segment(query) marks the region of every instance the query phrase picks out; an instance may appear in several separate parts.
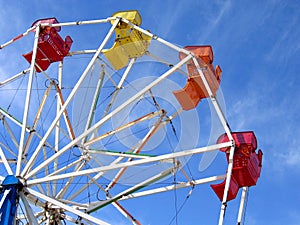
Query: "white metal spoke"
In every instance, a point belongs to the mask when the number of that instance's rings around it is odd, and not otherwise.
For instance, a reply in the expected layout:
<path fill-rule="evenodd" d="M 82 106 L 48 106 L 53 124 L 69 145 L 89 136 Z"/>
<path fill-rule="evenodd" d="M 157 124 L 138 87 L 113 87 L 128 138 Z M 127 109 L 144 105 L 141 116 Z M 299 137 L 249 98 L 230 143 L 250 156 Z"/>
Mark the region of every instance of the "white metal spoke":
<path fill-rule="evenodd" d="M 7 189 L 8 190 L 5 190 L 2 197 L 0 201 L 0 208 L 2 208 L 3 204 L 4 203 L 7 196 L 11 190 Z"/>
<path fill-rule="evenodd" d="M 118 95 L 118 94 L 122 87 L 133 65 L 136 60 L 136 58 L 132 58 L 129 63 L 129 64 L 123 74 L 116 88 L 116 90 L 113 94 L 112 98 L 108 104 L 104 112 L 102 117 L 106 116 L 109 112 L 115 100 Z"/>
<path fill-rule="evenodd" d="M 4 115 L 5 117 L 9 119 L 14 123 L 20 127 L 22 127 L 22 123 L 15 118 L 7 112 L 4 110 L 0 108 L 0 113 Z M 30 129 L 27 127 L 25 128 L 26 132 L 30 132 Z"/>
<path fill-rule="evenodd" d="M 20 196 L 24 205 L 27 216 L 28 222 L 33 225 L 38 225 L 38 223 L 31 207 L 23 193 L 21 191 Z"/>
<path fill-rule="evenodd" d="M 46 186 L 46 192 L 49 197 L 50 195 L 50 183 L 47 183 Z M 45 161 L 47 158 L 47 152 L 45 147 L 43 147 L 44 159 Z M 45 167 L 45 176 L 48 176 L 49 175 L 49 171 L 48 167 Z"/>
<path fill-rule="evenodd" d="M 117 84 L 116 83 L 110 74 L 103 68 L 103 71 L 107 78 L 108 78 L 115 88 L 117 88 Z M 98 60 L 96 62 L 98 63 L 100 67 L 104 67 L 103 66 Z"/>
<path fill-rule="evenodd" d="M 123 216 L 125 216 L 128 220 L 132 222 L 133 225 L 141 225 L 141 223 L 136 219 L 123 207 L 117 202 L 112 203 L 113 207 L 114 205 L 116 209 L 121 212 Z"/>
<path fill-rule="evenodd" d="M 97 180 L 104 174 L 101 172 L 97 174 L 93 177 L 92 177 L 88 175 L 87 175 L 90 179 L 89 181 L 78 190 L 74 193 L 73 194 L 73 195 L 69 197 L 69 200 L 73 200 L 75 198 L 80 194 L 85 191 L 88 187 L 90 185 L 93 183 L 96 183 L 96 184 L 100 189 L 100 187 L 97 183 Z"/>
<path fill-rule="evenodd" d="M 230 185 L 230 181 L 232 172 L 233 164 L 234 149 L 235 149 L 234 145 L 234 141 L 231 132 L 230 128 L 223 113 L 219 104 L 217 100 L 213 94 L 200 66 L 196 58 L 193 58 L 193 61 L 196 66 L 202 80 L 209 95 L 213 105 L 217 113 L 223 127 L 230 141 L 232 141 L 233 145 L 230 149 L 229 159 L 229 163 L 228 165 L 226 181 L 224 191 L 220 214 L 219 219 L 219 225 L 222 225 L 224 221 L 224 218 L 226 207 L 227 198 Z"/>
<path fill-rule="evenodd" d="M 55 146 L 55 150 L 54 148 L 55 153 L 58 152 L 60 140 L 60 128 L 59 130 L 60 124 L 60 120 L 58 119 L 55 129 L 55 142 L 54 140 Z M 62 89 L 62 85 L 63 67 L 63 61 L 61 61 L 59 62 L 58 73 L 58 88 Z M 57 102 L 56 103 L 56 115 L 59 114 L 61 107 L 59 100 L 59 93 L 56 93 Z M 53 191 L 52 196 L 55 196 L 57 191 L 57 185 L 56 181 L 54 181 L 52 187 L 53 187 Z M 58 159 L 56 159 L 53 164 L 54 168 L 54 171 L 57 171 L 59 167 L 58 163 Z"/>
<path fill-rule="evenodd" d="M 141 225 L 141 223 L 137 220 L 122 206 L 117 202 L 113 202 L 112 205 L 119 211 L 129 220 L 135 225 Z M 94 183 L 97 187 L 103 191 L 105 191 L 101 185 L 97 183 L 97 181 L 93 178 L 89 176 L 88 176 L 90 180 L 88 185 L 92 183 Z M 87 209 L 87 207 L 88 206 L 84 205 L 79 206 L 83 209 Z M 76 196 L 81 193 L 81 192 L 77 193 L 76 192 Z M 71 203 L 71 204 L 76 205 L 76 203 L 72 202 Z M 87 189 L 86 188 L 86 187 L 82 189 L 83 190 Z M 67 201 L 66 201 L 66 202 L 70 203 Z"/>
<path fill-rule="evenodd" d="M 247 201 L 247 197 L 249 189 L 249 187 L 243 187 L 242 190 L 242 194 L 241 196 L 239 209 L 237 221 L 237 225 L 241 225 L 242 223 L 245 207 L 246 201 Z"/>
<path fill-rule="evenodd" d="M 161 116 L 148 132 L 143 139 L 139 142 L 137 147 L 133 150 L 133 153 L 138 154 L 146 144 L 149 140 L 160 127 L 162 123 L 163 118 L 166 116 L 166 112 L 164 111 L 163 111 Z M 121 169 L 112 180 L 105 190 L 107 190 L 111 189 L 122 176 L 126 170 L 127 168 L 125 167 Z M 115 162 L 118 162 L 124 158 L 122 157 L 117 158 L 112 164 L 115 164 Z M 127 159 L 127 162 L 132 161 L 132 158 L 128 158 L 130 159 Z"/>
<path fill-rule="evenodd" d="M 224 222 L 224 218 L 227 205 L 227 198 L 230 185 L 230 182 L 232 173 L 233 163 L 233 159 L 235 147 L 233 145 L 230 149 L 230 152 L 228 162 L 229 160 L 228 166 L 226 180 L 223 197 L 220 214 L 219 219 L 219 223 L 217 224 L 222 225 Z"/>
<path fill-rule="evenodd" d="M 89 149 L 88 152 L 88 153 L 95 154 L 111 156 L 116 156 L 122 158 L 122 159 L 127 158 L 133 158 L 141 159 L 156 156 L 154 155 L 138 154 L 137 154 L 130 152 L 119 152 L 107 150 L 93 150 Z"/>
<path fill-rule="evenodd" d="M 193 61 L 196 66 L 197 70 L 200 75 L 201 79 L 204 84 L 205 88 L 209 95 L 213 105 L 218 115 L 218 117 L 220 120 L 225 131 L 228 136 L 229 140 L 233 141 L 233 137 L 232 137 L 230 128 L 223 112 L 217 100 L 213 94 L 211 89 L 199 64 L 196 58 L 194 56 Z"/>
<path fill-rule="evenodd" d="M 82 134 L 80 135 L 68 144 L 57 153 L 44 162 L 40 165 L 27 174 L 25 176 L 25 174 L 31 165 L 32 161 L 34 161 L 35 158 L 38 153 L 38 150 L 36 150 L 34 156 L 33 155 L 30 161 L 25 168 L 23 174 L 26 179 L 36 173 L 45 166 L 54 160 L 66 151 L 83 138 L 91 133 L 101 126 L 104 123 L 108 120 L 112 118 L 112 116 L 124 109 L 127 106 L 140 97 L 152 88 L 158 84 L 169 76 L 179 68 L 185 64 L 185 63 L 193 57 L 190 54 L 182 60 L 176 65 L 155 80 L 144 88 L 144 89 L 140 91 L 132 97 L 118 107 L 112 112 L 100 120 L 88 130 Z M 44 143 L 43 139 L 37 149 L 41 147 L 41 143 Z M 47 133 L 51 133 L 49 132 L 45 133 L 45 137 L 47 137 Z M 68 105 L 67 104 L 67 100 L 66 103 L 64 106 Z M 48 132 L 51 129 L 49 128 Z M 55 118 L 55 122 L 57 121 Z"/>
<path fill-rule="evenodd" d="M 1 45 L 0 44 L 0 49 L 4 49 L 3 48 L 8 46 L 9 45 L 22 38 L 26 36 L 32 31 L 36 28 L 34 27 L 32 27 L 28 29 L 22 34 L 21 34 L 5 43 Z"/>
<path fill-rule="evenodd" d="M 82 50 L 78 51 L 73 51 L 69 52 L 69 55 L 68 56 L 78 55 L 89 54 L 94 54 L 98 51 L 96 50 Z"/>
<path fill-rule="evenodd" d="M 73 201 L 72 201 L 65 199 L 60 199 L 61 202 L 68 205 L 72 205 L 72 207 L 77 209 L 80 210 L 86 210 L 88 206 L 88 204 L 83 204 Z"/>
<path fill-rule="evenodd" d="M 97 83 L 96 90 L 94 94 L 92 103 L 90 107 L 89 114 L 87 120 L 86 126 L 85 127 L 85 131 L 89 129 L 91 126 L 93 118 L 94 120 L 95 109 L 96 109 L 99 97 L 102 87 L 105 73 L 102 65 L 100 65 L 101 69 L 101 71 L 98 82 Z M 82 145 L 83 143 L 83 142 L 87 140 L 87 136 L 83 141 L 82 139 Z"/>
<path fill-rule="evenodd" d="M 75 135 L 69 118 L 67 109 L 65 109 L 63 113 L 63 116 L 66 124 L 70 139 L 75 139 Z M 62 108 L 65 103 L 62 95 L 61 89 L 57 86 L 59 85 L 55 84 L 56 92 L 57 90 L 58 96 L 57 94 L 59 104 L 60 104 Z"/>
<path fill-rule="evenodd" d="M 101 225 L 109 225 L 109 224 L 88 214 L 81 211 L 75 209 L 54 199 L 45 195 L 42 194 L 32 189 L 28 188 L 26 188 L 26 190 L 28 193 L 38 197 L 39 198 L 43 199 L 43 200 L 63 209 L 67 211 L 77 215 L 87 220 L 95 223 Z"/>
<path fill-rule="evenodd" d="M 149 120 L 155 117 L 163 112 L 162 110 L 158 110 L 160 111 L 152 112 L 150 113 L 132 121 L 127 123 L 127 124 L 121 126 L 116 128 L 113 130 L 109 131 L 104 134 L 101 135 L 97 137 L 95 137 L 84 143 L 84 147 L 87 147 L 92 144 L 101 140 L 117 133 L 121 131 L 129 128 L 140 123 L 146 121 L 144 120 Z"/>
<path fill-rule="evenodd" d="M 54 24 L 44 23 L 40 25 L 43 26 L 48 26 L 55 27 L 72 26 L 87 25 L 98 24 L 110 22 L 112 20 L 116 20 L 119 18 L 110 17 L 109 18 L 96 20 L 81 21 L 71 22 L 58 23 Z"/>
<path fill-rule="evenodd" d="M 218 149 L 228 147 L 232 145 L 232 142 L 224 142 L 226 143 L 217 144 L 200 148 L 199 148 L 172 153 L 167 154 L 153 157 L 150 157 L 145 159 L 141 159 L 133 161 L 116 164 L 112 165 L 104 166 L 96 168 L 89 169 L 76 172 L 72 172 L 60 175 L 49 176 L 44 178 L 39 178 L 31 180 L 28 180 L 27 184 L 29 185 L 34 184 L 67 178 L 78 176 L 86 175 L 96 173 L 105 172 L 111 170 L 120 169 L 126 167 L 135 166 L 149 163 L 158 162 L 158 161 L 162 162 L 167 160 L 171 160 L 177 158 L 188 156 L 195 154 L 198 154 L 211 151 L 214 151 Z"/>
<path fill-rule="evenodd" d="M 81 159 L 80 157 L 79 159 L 71 163 L 70 163 L 67 165 L 63 167 L 61 167 L 53 172 L 53 173 L 50 174 L 51 176 L 62 173 L 62 172 L 67 170 L 75 166 L 83 161 L 82 157 Z"/>
<path fill-rule="evenodd" d="M 40 27 L 38 26 L 36 27 L 34 45 L 31 63 L 27 91 L 24 109 L 23 119 L 20 140 L 19 148 L 18 153 L 18 157 L 16 171 L 16 176 L 20 175 L 23 157 L 23 150 L 25 137 L 26 127 L 28 117 L 30 101 L 32 88 L 33 77 L 35 72 L 35 67 L 34 69 L 37 52 L 38 42 Z"/>
<path fill-rule="evenodd" d="M 2 118 L 3 124 L 8 132 L 9 135 L 16 148 L 18 149 L 19 145 L 19 143 L 18 143 L 16 138 L 11 128 L 7 122 L 5 118 Z M 12 153 L 13 155 L 17 157 L 17 154 L 16 153 Z"/>
<path fill-rule="evenodd" d="M 33 127 L 32 125 L 31 130 L 35 130 L 38 124 L 39 120 L 41 116 L 42 111 L 45 105 L 47 99 L 49 95 L 49 93 L 51 89 L 53 84 L 51 82 L 49 86 L 46 90 L 44 94 L 39 108 L 33 123 Z M 24 148 L 24 153 L 22 154 L 26 154 L 30 145 L 32 139 L 35 132 L 30 132 L 28 137 Z"/>
<path fill-rule="evenodd" d="M 171 191 L 177 189 L 187 188 L 190 187 L 200 185 L 217 181 L 222 180 L 226 178 L 226 177 L 225 173 L 224 175 L 221 175 L 209 177 L 191 181 L 190 182 L 180 183 L 173 185 L 166 186 L 154 189 L 146 190 L 147 191 L 142 191 L 130 194 L 119 199 L 119 201 L 134 198 L 141 197 L 149 195 L 156 194 L 164 192 Z"/>
<path fill-rule="evenodd" d="M 122 22 L 124 22 L 128 24 L 133 27 L 133 29 L 137 30 L 150 37 L 151 37 L 161 43 L 173 49 L 178 52 L 183 52 L 187 54 L 187 55 L 191 53 L 190 52 L 171 43 L 153 34 L 149 31 L 142 28 L 134 24 L 128 20 L 124 18 L 122 18 Z"/>
<path fill-rule="evenodd" d="M 38 225 L 91 224 L 108 225 L 104 220 L 108 209 L 110 218 L 115 213 L 130 224 L 141 225 L 139 215 L 130 214 L 140 202 L 135 205 L 132 201 L 138 201 L 143 197 L 174 191 L 176 217 L 192 194 L 195 186 L 208 184 L 223 180 L 221 184 L 210 185 L 220 199 L 218 225 L 224 225 L 227 202 L 240 187 L 249 185 L 237 179 L 235 153 L 241 150 L 243 143 L 239 139 L 251 139 L 251 146 L 256 145 L 256 138 L 246 132 L 232 132 L 222 108 L 222 93 L 219 89 L 221 70 L 218 65 L 214 70 L 212 48 L 208 46 L 188 46 L 183 48 L 160 37 L 141 27 L 141 16 L 136 10 L 116 13 L 105 19 L 59 23 L 55 18 L 48 18 L 35 21 L 32 26 L 22 34 L 0 45 L 0 50 L 33 32 L 33 50 L 24 54 L 23 49 L 12 45 L 13 50 L 20 50 L 11 55 L 6 52 L 8 63 L 16 53 L 23 56 L 31 67 L 19 68 L 0 82 L 0 89 L 6 95 L 0 105 L 0 120 L 2 124 L 0 131 L 0 182 L 3 196 L 0 200 L 0 207 L 6 207 L 8 197 L 17 190 L 18 194 L 12 203 L 17 207 L 14 223 L 19 223 Z M 215 164 L 211 168 L 217 172 L 208 171 L 201 174 L 202 163 L 208 166 L 212 161 L 207 155 L 215 155 L 219 150 L 226 153 L 226 175 L 216 171 L 222 167 Z M 248 187 L 243 187 L 236 223 L 243 224 Z M 177 209 L 177 203 L 182 202 L 179 189 L 186 189 L 188 194 L 181 207 Z M 62 27 L 68 27 L 68 36 L 62 37 L 60 32 Z M 209 107 L 196 107 L 201 100 L 202 106 L 208 101 Z M 261 162 L 262 155 L 259 151 L 255 157 Z M 245 138 L 238 138 L 237 133 L 246 133 Z M 10 73 L 5 64 L 2 73 Z M 238 186 L 231 185 L 233 175 Z M 200 136 L 200 119 L 204 121 Z M 197 162 L 200 157 L 201 161 L 197 170 Z M 98 33 L 93 33 L 94 24 Z"/>
<path fill-rule="evenodd" d="M 3 162 L 7 172 L 9 175 L 13 175 L 13 172 L 9 164 L 9 162 L 8 162 L 6 157 L 1 147 L 0 148 L 0 157 L 2 161 Z"/>
<path fill-rule="evenodd" d="M 56 196 L 56 198 L 63 198 L 70 185 L 74 179 L 74 177 L 70 177 L 68 181 L 66 182 L 64 186 L 59 192 Z M 85 166 L 86 162 L 84 161 L 76 167 L 74 171 L 77 172 L 79 171 Z"/>
<path fill-rule="evenodd" d="M 83 81 L 89 72 L 104 47 L 113 33 L 114 30 L 118 23 L 118 20 L 116 20 L 101 44 L 91 60 L 89 64 L 78 81 L 75 86 L 72 90 L 64 105 L 61 107 L 60 111 L 57 115 L 54 120 L 45 134 L 43 138 L 31 157 L 29 161 L 25 167 L 22 173 L 22 177 L 23 176 L 28 178 L 28 174 L 25 176 L 25 175 L 32 166 L 32 165 L 36 158 L 41 148 L 42 147 L 59 120 L 69 104 Z M 76 142 L 72 142 L 70 143 L 74 144 L 79 140 L 82 138 L 82 136 L 80 139 L 76 139 L 75 138 Z M 64 152 L 60 151 L 62 155 L 62 153 Z M 67 150 L 69 147 L 65 149 Z M 56 155 L 59 154 L 58 152 Z"/>
<path fill-rule="evenodd" d="M 114 202 L 122 198 L 122 197 L 132 193 L 161 179 L 169 175 L 177 169 L 178 168 L 170 168 L 144 181 L 143 181 L 136 185 L 106 200 L 99 203 L 98 202 L 90 205 L 87 211 L 89 212 L 93 212 L 106 205 Z"/>

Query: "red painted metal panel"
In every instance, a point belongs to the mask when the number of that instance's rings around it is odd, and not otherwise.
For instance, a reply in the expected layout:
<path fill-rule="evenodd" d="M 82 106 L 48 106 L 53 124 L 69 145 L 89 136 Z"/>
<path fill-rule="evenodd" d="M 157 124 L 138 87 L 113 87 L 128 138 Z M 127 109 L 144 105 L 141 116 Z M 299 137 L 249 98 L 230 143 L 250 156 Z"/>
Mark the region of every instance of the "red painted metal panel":
<path fill-rule="evenodd" d="M 262 157 L 263 153 L 260 149 L 256 154 L 257 145 L 257 141 L 255 135 L 253 131 L 249 131 L 245 132 L 235 132 L 231 133 L 235 143 L 234 155 L 233 160 L 232 178 L 237 183 L 238 188 L 252 186 L 256 185 L 257 181 L 260 176 L 262 165 Z M 224 192 L 225 185 L 221 184 L 217 184 L 220 186 L 212 186 L 213 189 L 220 198 L 220 193 Z M 229 141 L 227 134 L 223 134 L 218 138 L 217 143 L 223 143 Z M 230 147 L 228 148 L 219 149 L 223 152 L 226 152 L 227 161 L 229 161 L 229 153 Z M 229 193 L 236 192 L 236 187 L 230 186 Z M 230 194 L 231 198 L 234 195 Z M 229 197 L 228 200 L 232 200 Z"/>
<path fill-rule="evenodd" d="M 55 62 L 62 61 L 67 54 L 68 54 L 70 49 L 73 42 L 70 36 L 66 36 L 64 41 L 58 33 L 59 29 L 50 26 L 42 28 L 40 33 L 38 41 L 38 47 L 36 59 L 36 66 L 35 68 L 37 72 L 45 71 L 49 67 L 51 63 Z M 54 17 L 49 19 L 41 20 L 36 21 L 33 25 L 41 23 L 59 23 Z M 28 62 L 31 63 L 32 52 L 23 55 Z"/>

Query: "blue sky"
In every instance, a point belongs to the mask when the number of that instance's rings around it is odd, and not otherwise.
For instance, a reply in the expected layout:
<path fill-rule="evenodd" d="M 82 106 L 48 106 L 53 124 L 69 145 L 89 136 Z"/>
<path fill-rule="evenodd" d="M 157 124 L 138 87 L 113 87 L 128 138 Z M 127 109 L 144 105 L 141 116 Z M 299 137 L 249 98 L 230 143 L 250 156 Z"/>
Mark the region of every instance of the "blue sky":
<path fill-rule="evenodd" d="M 20 33 L 24 32 L 36 19 L 55 16 L 62 22 L 105 18 L 119 10 L 138 9 L 143 19 L 142 27 L 151 31 L 161 37 L 180 46 L 191 45 L 212 45 L 214 51 L 215 63 L 219 64 L 223 70 L 221 86 L 226 106 L 227 118 L 233 131 L 254 130 L 260 147 L 264 153 L 263 170 L 257 186 L 251 188 L 247 208 L 245 224 L 250 225 L 270 224 L 275 225 L 287 224 L 294 225 L 300 225 L 300 195 L 298 189 L 300 184 L 299 119 L 300 104 L 298 99 L 300 95 L 298 73 L 298 65 L 300 58 L 300 16 L 299 12 L 300 2 L 295 0 L 239 1 L 208 1 L 196 0 L 176 1 L 172 0 L 160 1 L 106 1 L 68 1 L 60 0 L 46 1 L 42 0 L 20 1 L 13 0 L 9 1 L 0 0 L 1 5 L 0 12 L 1 21 L 0 26 L 1 31 L 0 40 L 1 44 Z M 218 213 L 220 205 L 208 185 L 195 188 L 194 192 L 181 211 L 178 220 L 178 224 L 217 224 Z M 168 195 L 154 196 L 150 199 L 140 200 L 138 208 L 131 205 L 133 213 L 143 224 L 168 224 L 174 215 L 174 192 Z M 232 219 L 236 218 L 237 203 L 230 203 L 226 216 L 228 224 L 233 224 Z M 167 213 L 157 212 L 157 205 L 165 205 Z M 178 201 L 183 201 L 188 192 L 179 191 L 178 195 L 184 196 Z"/>

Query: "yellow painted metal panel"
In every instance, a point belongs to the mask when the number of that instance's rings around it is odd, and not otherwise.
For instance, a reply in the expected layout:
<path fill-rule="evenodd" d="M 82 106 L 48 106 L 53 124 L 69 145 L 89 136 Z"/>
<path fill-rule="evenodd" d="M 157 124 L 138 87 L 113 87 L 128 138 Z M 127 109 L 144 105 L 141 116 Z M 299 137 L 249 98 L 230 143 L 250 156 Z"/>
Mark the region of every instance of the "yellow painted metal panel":
<path fill-rule="evenodd" d="M 103 50 L 103 53 L 109 61 L 115 70 L 118 70 L 126 66 L 131 58 L 136 58 L 142 56 L 147 50 L 151 40 L 151 37 L 146 35 L 139 31 L 134 29 L 129 25 L 125 23 L 120 22 L 120 25 L 117 26 L 115 30 L 116 34 L 116 38 L 112 48 Z M 141 24 L 141 19 L 140 14 L 135 9 L 134 11 L 117 12 L 113 16 L 123 17 L 133 22 L 134 24 L 139 25 Z"/>

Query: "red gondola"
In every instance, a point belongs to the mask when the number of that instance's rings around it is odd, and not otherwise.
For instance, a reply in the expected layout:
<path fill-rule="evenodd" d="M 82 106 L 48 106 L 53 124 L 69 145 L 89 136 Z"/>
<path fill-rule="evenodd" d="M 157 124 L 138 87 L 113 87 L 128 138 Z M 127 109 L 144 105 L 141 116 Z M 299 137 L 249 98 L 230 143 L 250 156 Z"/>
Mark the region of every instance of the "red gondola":
<path fill-rule="evenodd" d="M 238 191 L 236 185 L 238 188 L 252 186 L 256 185 L 257 181 L 260 176 L 262 164 L 262 157 L 263 153 L 260 149 L 256 154 L 257 145 L 257 141 L 255 135 L 253 131 L 248 131 L 246 132 L 233 132 L 232 134 L 235 144 L 233 163 L 232 176 L 230 182 L 229 192 L 227 200 L 228 201 L 235 198 L 235 196 Z M 225 184 L 226 179 L 224 182 L 220 184 L 210 185 L 220 199 L 222 201 Z M 222 143 L 230 141 L 226 134 L 222 134 L 218 139 L 217 143 Z M 227 162 L 229 158 L 229 153 L 230 147 L 219 149 L 223 152 L 226 152 Z"/>
<path fill-rule="evenodd" d="M 55 62 L 62 61 L 64 57 L 68 54 L 70 49 L 73 42 L 70 36 L 66 36 L 64 41 L 58 33 L 61 28 L 59 27 L 55 27 L 45 26 L 41 28 L 39 36 L 37 52 L 35 64 L 35 68 L 37 72 L 45 71 L 49 67 L 51 63 Z M 32 26 L 37 26 L 35 25 L 46 23 L 53 24 L 58 23 L 56 18 L 51 18 L 47 19 L 44 19 L 34 22 Z M 33 51 L 23 55 L 30 64 L 31 62 Z"/>

